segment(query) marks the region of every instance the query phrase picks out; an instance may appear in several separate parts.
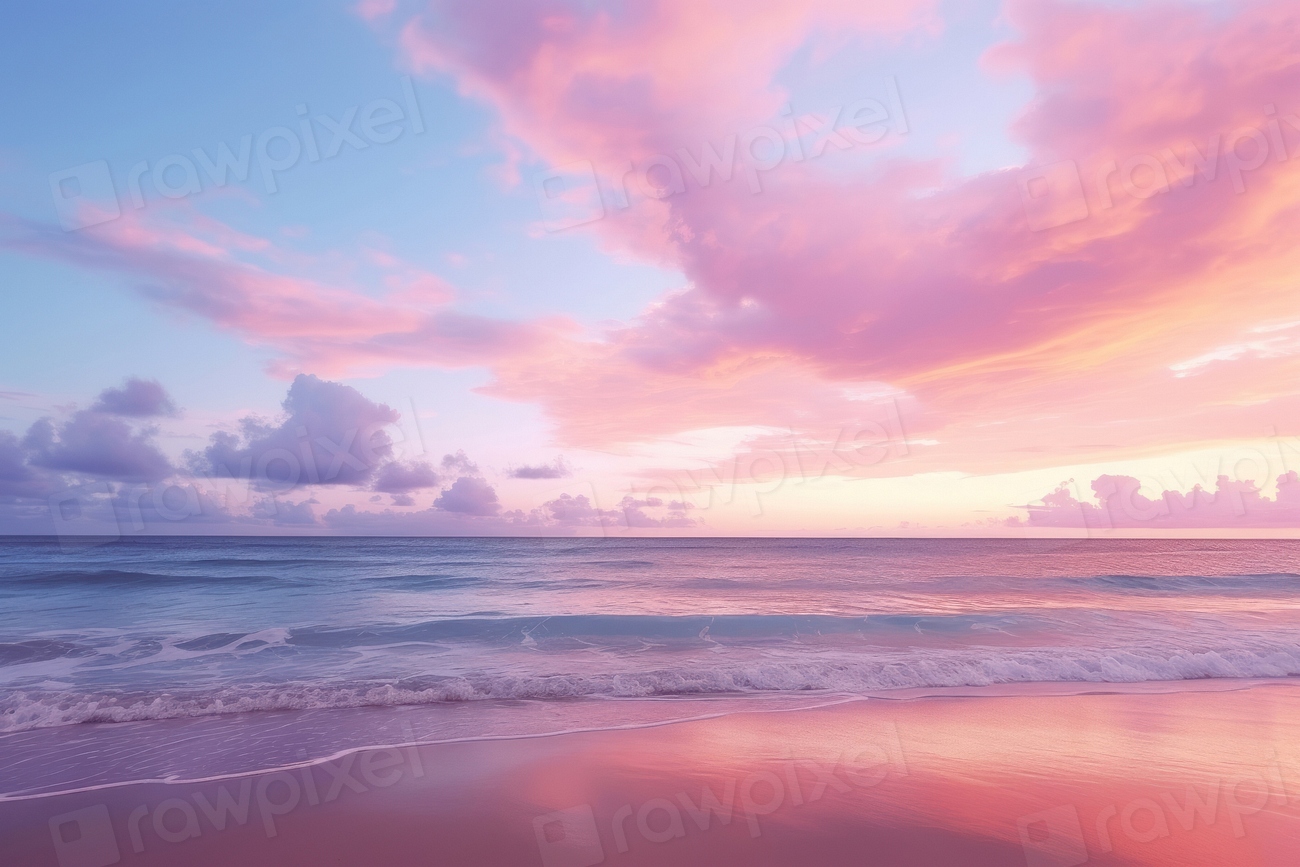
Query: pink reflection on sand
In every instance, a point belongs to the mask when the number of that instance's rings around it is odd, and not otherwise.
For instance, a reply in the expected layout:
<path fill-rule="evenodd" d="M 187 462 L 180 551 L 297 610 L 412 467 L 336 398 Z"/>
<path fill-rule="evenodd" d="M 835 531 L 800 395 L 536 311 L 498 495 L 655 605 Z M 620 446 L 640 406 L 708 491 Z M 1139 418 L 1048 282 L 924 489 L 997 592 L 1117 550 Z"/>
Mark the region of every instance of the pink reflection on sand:
<path fill-rule="evenodd" d="M 124 786 L 0 803 L 0 825 L 18 862 L 34 865 L 163 864 L 452 864 L 587 867 L 594 865 L 843 864 L 920 865 L 1278 865 L 1300 850 L 1300 757 L 1296 751 L 1300 688 L 1280 683 L 1235 690 L 1057 696 L 1041 694 L 860 701 L 786 712 L 747 712 L 653 727 L 359 751 L 276 772 L 184 783 Z M 224 792 L 234 809 L 217 828 L 212 809 Z"/>

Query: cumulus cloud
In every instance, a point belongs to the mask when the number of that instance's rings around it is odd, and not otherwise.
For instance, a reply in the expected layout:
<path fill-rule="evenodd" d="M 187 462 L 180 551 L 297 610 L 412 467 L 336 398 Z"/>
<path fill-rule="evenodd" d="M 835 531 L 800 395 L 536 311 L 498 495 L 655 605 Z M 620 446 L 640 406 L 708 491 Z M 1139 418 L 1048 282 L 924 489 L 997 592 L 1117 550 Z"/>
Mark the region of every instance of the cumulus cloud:
<path fill-rule="evenodd" d="M 159 382 L 132 377 L 127 380 L 121 388 L 108 388 L 101 392 L 92 408 L 93 411 L 129 417 L 146 417 L 171 415 L 177 412 L 174 405 Z"/>
<path fill-rule="evenodd" d="M 527 514 L 517 510 L 490 516 L 472 515 L 432 508 L 416 511 L 396 511 L 389 509 L 378 511 L 363 511 L 350 504 L 338 509 L 330 509 L 320 520 L 334 532 L 357 535 L 517 535 L 524 533 L 531 535 L 568 534 L 572 530 L 545 521 L 536 511 Z"/>
<path fill-rule="evenodd" d="M 426 461 L 392 462 L 384 465 L 377 475 L 373 490 L 391 494 L 393 505 L 408 507 L 416 504 L 412 492 L 438 487 L 444 481 L 451 481 L 453 486 L 437 502 L 436 508 L 469 515 L 482 515 L 495 514 L 497 506 L 490 505 L 497 499 L 494 490 L 481 480 L 479 467 L 461 450 L 453 454 L 444 455 L 437 470 Z M 456 483 L 463 477 L 472 477 L 473 481 L 456 489 Z"/>
<path fill-rule="evenodd" d="M 476 463 L 470 460 L 463 450 L 459 450 L 454 454 L 448 454 L 443 457 L 441 465 L 443 472 L 454 475 L 479 475 L 479 469 Z"/>
<path fill-rule="evenodd" d="M 614 511 L 602 510 L 594 506 L 586 495 L 572 495 L 565 493 L 545 503 L 542 508 L 549 519 L 566 526 L 608 526 L 617 515 Z"/>
<path fill-rule="evenodd" d="M 40 498 L 48 496 L 60 485 L 51 476 L 32 467 L 28 462 L 30 454 L 14 433 L 7 431 L 0 431 L 0 498 Z"/>
<path fill-rule="evenodd" d="M 137 431 L 120 419 L 93 411 L 79 411 L 61 425 L 48 418 L 39 420 L 30 427 L 22 442 L 31 465 L 50 470 L 77 473 L 122 481 L 149 482 L 161 480 L 175 472 L 154 441 L 152 430 Z"/>
<path fill-rule="evenodd" d="M 375 482 L 374 490 L 389 493 L 402 493 L 434 487 L 438 485 L 440 477 L 427 462 L 416 461 L 411 463 L 391 462 L 382 467 Z"/>
<path fill-rule="evenodd" d="M 130 380 L 123 389 L 107 389 L 91 410 L 80 410 L 63 419 L 44 417 L 32 423 L 21 437 L 10 431 L 0 431 L 0 527 L 5 532 L 50 533 L 58 522 L 72 521 L 85 532 L 113 532 L 120 523 L 141 532 L 148 522 L 186 520 L 202 511 L 196 491 L 168 481 L 178 473 L 156 441 L 157 430 L 150 426 L 134 427 L 127 419 L 149 414 L 170 403 L 160 389 L 132 389 Z"/>
<path fill-rule="evenodd" d="M 264 488 L 291 487 L 298 485 L 367 485 L 392 454 L 392 440 L 382 428 L 399 420 L 399 414 L 390 407 L 370 401 L 352 387 L 301 374 L 294 379 L 283 405 L 286 417 L 276 425 L 252 417 L 242 420 L 242 436 L 224 432 L 212 435 L 211 444 L 200 453 L 190 453 L 190 466 L 196 473 L 212 476 L 247 479 Z"/>
<path fill-rule="evenodd" d="M 1059 527 L 1165 529 L 1203 528 L 1261 528 L 1300 527 L 1300 476 L 1293 470 L 1279 477 L 1275 498 L 1264 497 L 1253 481 L 1237 481 L 1221 474 L 1212 493 L 1197 485 L 1187 493 L 1165 490 L 1157 500 L 1140 493 L 1141 482 L 1132 476 L 1101 475 L 1090 484 L 1096 502 L 1079 501 L 1072 493 L 1068 483 L 1064 483 L 1038 503 L 1026 506 L 1030 526 Z"/>
<path fill-rule="evenodd" d="M 620 506 L 627 526 L 639 528 L 686 528 L 696 526 L 697 522 L 685 514 L 688 510 L 694 508 L 693 504 L 674 501 L 666 503 L 661 498 L 649 497 L 641 500 L 628 496 L 621 499 Z M 656 516 L 647 513 L 645 509 L 661 509 L 665 509 L 666 513 Z"/>
<path fill-rule="evenodd" d="M 548 464 L 530 465 L 525 465 L 512 469 L 509 473 L 510 478 L 530 480 L 547 479 L 558 479 L 570 476 L 573 473 L 561 457 L 557 457 L 554 461 Z"/>
<path fill-rule="evenodd" d="M 437 462 L 397 458 L 383 427 L 398 421 L 398 413 L 348 386 L 304 374 L 294 380 L 283 403 L 284 416 L 270 421 L 252 415 L 241 419 L 238 433 L 215 433 L 205 450 L 187 453 L 189 474 L 174 467 L 158 446 L 154 427 L 132 425 L 126 412 L 154 414 L 164 408 L 165 395 L 130 385 L 102 392 L 95 409 L 78 411 L 63 420 L 40 418 L 21 436 L 0 430 L 0 530 L 49 533 L 57 520 L 73 520 L 61 532 L 144 533 L 307 531 L 390 534 L 569 534 L 592 528 L 659 529 L 698 526 L 687 514 L 690 504 L 651 497 L 625 497 L 612 509 L 601 509 L 583 495 L 562 494 L 531 510 L 507 510 L 476 462 L 463 449 L 445 455 Z M 416 505 L 412 493 L 442 487 L 432 505 L 421 511 L 364 511 L 352 503 L 327 509 L 317 497 L 329 485 L 331 497 L 349 496 L 339 487 L 350 487 L 373 503 L 386 493 L 399 508 Z M 568 466 L 559 458 L 542 469 L 568 475 Z"/>
<path fill-rule="evenodd" d="M 393 505 L 410 506 L 415 504 L 412 492 L 432 488 L 439 485 L 441 477 L 427 462 L 421 461 L 404 462 L 393 461 L 382 466 L 376 477 L 373 490 L 393 495 Z"/>
<path fill-rule="evenodd" d="M 449 490 L 457 492 L 449 497 L 447 491 L 432 508 L 416 512 L 380 511 L 363 511 L 351 505 L 329 510 L 320 520 L 335 532 L 358 534 L 397 535 L 569 535 L 592 530 L 693 528 L 704 523 L 687 517 L 688 504 L 649 498 L 642 500 L 626 497 L 613 509 L 601 509 L 586 495 L 562 494 L 529 511 L 518 510 L 497 511 L 491 487 L 476 477 L 464 477 L 460 489 L 454 483 Z M 447 504 L 471 507 L 470 511 L 444 508 Z"/>
<path fill-rule="evenodd" d="M 465 476 L 458 479 L 448 488 L 444 490 L 434 502 L 434 507 L 444 511 L 473 516 L 491 516 L 499 513 L 500 505 L 495 489 L 483 479 L 472 476 Z"/>
<path fill-rule="evenodd" d="M 630 496 L 624 496 L 616 509 L 600 509 L 585 495 L 572 495 L 565 493 L 545 503 L 539 511 L 544 519 L 562 526 L 579 527 L 677 528 L 697 527 L 700 523 L 685 514 L 693 505 L 676 501 L 665 503 L 662 499 L 651 497 L 639 500 Z M 647 509 L 664 511 L 657 516 L 647 513 Z"/>
<path fill-rule="evenodd" d="M 318 502 L 310 498 L 297 503 L 286 501 L 271 500 L 263 503 L 262 508 L 263 513 L 269 516 L 274 524 L 279 526 L 298 527 L 316 526 L 318 523 L 312 506 Z"/>

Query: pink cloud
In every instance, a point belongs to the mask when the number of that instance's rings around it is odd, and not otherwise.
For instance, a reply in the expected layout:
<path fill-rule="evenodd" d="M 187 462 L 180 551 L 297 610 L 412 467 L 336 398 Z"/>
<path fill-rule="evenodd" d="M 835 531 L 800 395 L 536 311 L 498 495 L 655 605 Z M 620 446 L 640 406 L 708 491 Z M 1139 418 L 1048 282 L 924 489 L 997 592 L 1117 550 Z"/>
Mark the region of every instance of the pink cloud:
<path fill-rule="evenodd" d="M 276 348 L 283 356 L 272 363 L 272 373 L 287 378 L 308 371 L 329 375 L 370 372 L 404 364 L 458 366 L 489 363 L 509 355 L 529 351 L 570 327 L 562 322 L 516 323 L 458 312 L 448 306 L 455 291 L 439 276 L 372 249 L 363 261 L 308 257 L 241 232 L 188 208 L 155 206 L 148 214 L 125 213 L 121 219 L 75 233 L 63 233 L 49 227 L 10 220 L 0 245 L 126 276 L 144 296 L 166 308 L 199 316 L 256 344 Z M 356 274 L 367 263 L 378 274 Z M 370 294 L 369 286 L 383 286 L 384 294 Z M 313 276 L 313 272 L 330 272 L 330 278 Z"/>
<path fill-rule="evenodd" d="M 1077 501 L 1065 484 L 1042 498 L 1041 504 L 1027 505 L 1029 525 L 1047 527 L 1082 527 L 1094 529 L 1131 528 L 1158 530 L 1200 528 L 1300 528 L 1300 475 L 1292 470 L 1278 479 L 1276 498 L 1266 498 L 1252 481 L 1235 481 L 1220 475 L 1215 492 L 1207 492 L 1198 485 L 1188 492 L 1164 491 L 1159 499 L 1151 499 L 1139 493 L 1139 479 L 1126 476 L 1102 475 L 1091 483 L 1097 503 Z"/>
<path fill-rule="evenodd" d="M 492 101 L 501 112 L 506 131 L 556 163 L 576 159 L 625 160 L 697 143 L 712 133 L 734 131 L 736 123 L 768 116 L 785 98 L 772 79 L 789 58 L 812 38 L 820 46 L 839 44 L 850 33 L 898 35 L 918 26 L 936 27 L 932 0 L 812 0 L 796 4 L 781 0 L 723 0 L 709 3 L 657 0 L 612 8 L 562 0 L 489 0 L 471 4 L 435 2 L 405 26 L 401 41 L 414 69 L 453 73 L 463 92 Z M 697 136 L 683 141 L 682 132 Z"/>
<path fill-rule="evenodd" d="M 759 123 L 776 123 L 786 95 L 776 76 L 796 49 L 934 28 L 927 4 L 764 4 L 761 8 L 658 2 L 616 16 L 561 2 L 447 8 L 437 3 L 406 27 L 403 44 L 413 67 L 451 73 L 464 91 L 493 104 L 505 129 L 551 165 L 589 159 L 603 171 L 662 155 L 677 163 L 683 191 L 623 212 L 589 225 L 609 245 L 683 270 L 690 284 L 597 344 L 549 344 L 542 356 L 499 364 L 492 394 L 543 403 L 566 442 L 621 441 L 717 424 L 783 424 L 808 413 L 826 419 L 854 409 L 838 397 L 842 383 L 885 382 L 916 400 L 924 429 L 963 433 L 932 455 L 954 465 L 985 470 L 1252 434 L 1287 414 L 1293 357 L 1250 357 L 1190 384 L 1174 382 L 1173 366 L 1292 312 L 1300 214 L 1293 205 L 1300 182 L 1300 103 L 1300 10 L 1281 0 L 1257 0 L 1227 7 L 1155 2 L 1137 8 L 1066 2 L 1012 2 L 1007 9 L 1020 37 L 989 52 L 986 66 L 1029 76 L 1037 93 L 1012 130 L 1038 167 L 1069 159 L 1082 184 L 1086 218 L 1054 225 L 1080 204 L 1067 199 L 1027 212 L 1017 170 L 957 178 L 942 163 L 883 158 L 849 178 L 810 160 L 771 173 L 756 196 L 738 173 L 731 183 L 693 184 L 680 155 Z M 1178 168 L 1219 138 L 1214 181 Z M 1271 151 L 1253 171 L 1251 147 L 1262 136 Z M 992 435 L 978 429 L 990 421 L 1007 425 Z"/>
<path fill-rule="evenodd" d="M 353 8 L 355 13 L 365 21 L 372 22 L 392 14 L 396 7 L 396 0 L 360 0 Z"/>

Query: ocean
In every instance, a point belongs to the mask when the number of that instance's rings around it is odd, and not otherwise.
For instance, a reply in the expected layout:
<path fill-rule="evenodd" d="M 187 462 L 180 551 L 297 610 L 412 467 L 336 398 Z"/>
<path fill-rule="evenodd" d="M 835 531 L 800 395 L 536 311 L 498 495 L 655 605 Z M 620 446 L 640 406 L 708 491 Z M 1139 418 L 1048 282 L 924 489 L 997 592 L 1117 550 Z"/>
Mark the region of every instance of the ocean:
<path fill-rule="evenodd" d="M 7 538 L 0 548 L 0 732 L 76 724 L 326 707 L 394 706 L 493 699 L 606 699 L 712 694 L 837 693 L 1036 682 L 1122 683 L 1300 675 L 1300 544 L 1288 541 L 1123 541 L 714 539 L 156 538 L 66 549 L 52 539 Z"/>

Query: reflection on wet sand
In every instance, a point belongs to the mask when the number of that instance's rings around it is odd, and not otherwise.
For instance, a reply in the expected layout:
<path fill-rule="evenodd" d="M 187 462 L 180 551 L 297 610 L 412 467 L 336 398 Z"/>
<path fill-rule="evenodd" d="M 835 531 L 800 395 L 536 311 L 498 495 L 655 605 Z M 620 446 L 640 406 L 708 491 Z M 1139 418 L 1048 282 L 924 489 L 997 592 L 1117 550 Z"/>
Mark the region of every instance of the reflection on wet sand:
<path fill-rule="evenodd" d="M 146 865 L 453 864 L 576 867 L 665 864 L 1027 865 L 1281 865 L 1300 848 L 1300 688 L 1280 683 L 1230 691 L 960 697 L 857 701 L 815 709 L 767 713 L 748 712 L 654 727 L 366 750 L 279 771 L 201 781 L 117 786 L 0 803 L 0 824 L 12 864 L 90 867 L 117 863 Z M 103 726 L 99 736 L 111 740 L 114 726 Z"/>

